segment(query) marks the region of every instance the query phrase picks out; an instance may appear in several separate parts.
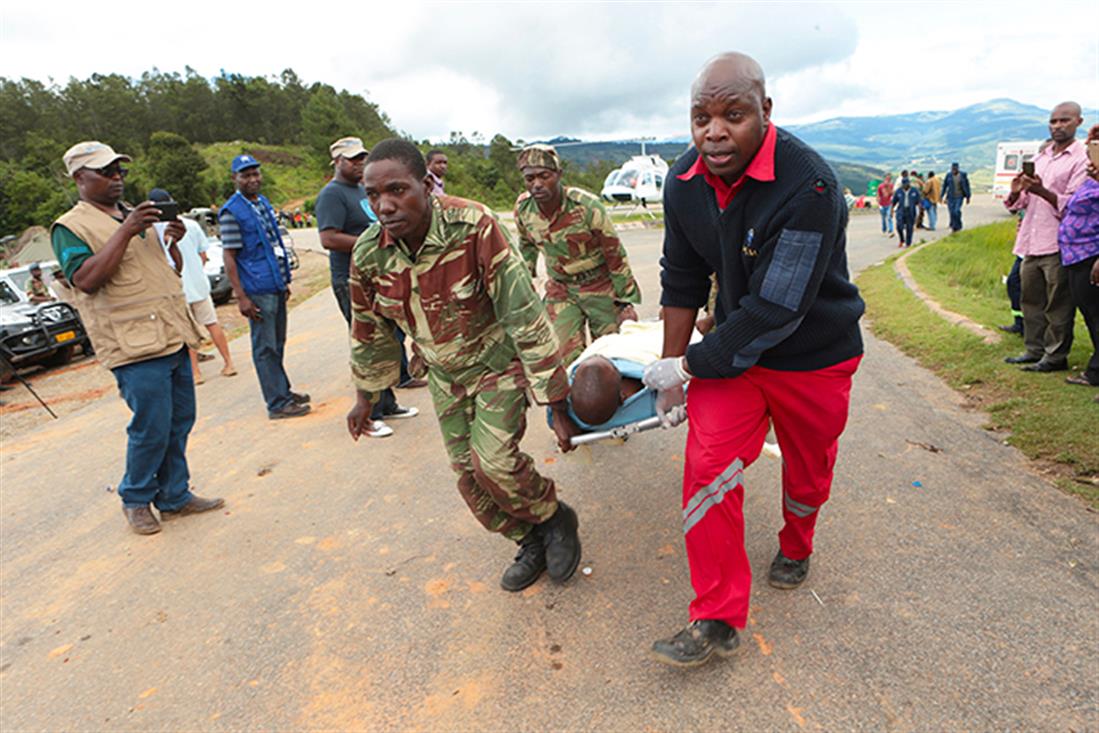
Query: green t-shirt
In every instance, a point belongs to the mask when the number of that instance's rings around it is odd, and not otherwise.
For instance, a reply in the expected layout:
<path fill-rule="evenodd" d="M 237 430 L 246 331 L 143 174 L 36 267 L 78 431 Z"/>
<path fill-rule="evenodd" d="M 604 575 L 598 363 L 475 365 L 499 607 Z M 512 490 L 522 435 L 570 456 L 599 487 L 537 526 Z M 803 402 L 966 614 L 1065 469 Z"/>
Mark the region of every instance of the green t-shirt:
<path fill-rule="evenodd" d="M 62 225 L 56 225 L 53 229 L 51 236 L 51 243 L 54 254 L 67 280 L 71 283 L 75 273 L 88 258 L 92 256 L 93 252 L 89 245 L 70 230 Z"/>
<path fill-rule="evenodd" d="M 65 226 L 59 224 L 54 226 L 51 236 L 51 245 L 56 258 L 66 278 L 70 283 L 74 283 L 73 276 L 86 260 L 94 254 L 90 246 Z M 123 219 L 116 217 L 112 217 L 121 223 Z M 139 236 L 144 239 L 146 233 L 142 232 Z"/>

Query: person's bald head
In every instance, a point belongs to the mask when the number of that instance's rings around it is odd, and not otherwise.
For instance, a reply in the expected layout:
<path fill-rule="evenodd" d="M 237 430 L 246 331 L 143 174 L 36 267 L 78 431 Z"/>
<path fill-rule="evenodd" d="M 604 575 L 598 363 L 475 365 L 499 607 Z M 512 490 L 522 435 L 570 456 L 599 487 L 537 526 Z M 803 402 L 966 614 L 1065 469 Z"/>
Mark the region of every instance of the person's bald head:
<path fill-rule="evenodd" d="M 691 128 L 694 145 L 709 170 L 731 184 L 741 175 L 758 150 L 768 129 L 772 103 L 766 95 L 764 71 L 755 60 L 743 53 L 731 52 L 712 57 L 702 68 L 691 86 Z"/>
<path fill-rule="evenodd" d="M 575 370 L 569 396 L 573 411 L 584 422 L 590 425 L 599 425 L 611 419 L 621 402 L 621 374 L 610 360 L 601 356 L 592 356 L 581 362 Z"/>
<path fill-rule="evenodd" d="M 1077 128 L 1083 123 L 1081 106 L 1077 103 L 1072 101 L 1065 101 L 1054 107 L 1050 114 L 1049 127 L 1050 135 L 1058 149 L 1062 149 L 1071 143 L 1075 136 Z"/>
<path fill-rule="evenodd" d="M 761 101 L 766 98 L 765 85 L 765 77 L 762 67 L 750 56 L 737 52 L 727 52 L 713 57 L 707 61 L 697 75 L 691 87 L 691 99 L 692 103 L 702 95 L 729 90 L 734 90 L 738 93 L 754 91 Z"/>

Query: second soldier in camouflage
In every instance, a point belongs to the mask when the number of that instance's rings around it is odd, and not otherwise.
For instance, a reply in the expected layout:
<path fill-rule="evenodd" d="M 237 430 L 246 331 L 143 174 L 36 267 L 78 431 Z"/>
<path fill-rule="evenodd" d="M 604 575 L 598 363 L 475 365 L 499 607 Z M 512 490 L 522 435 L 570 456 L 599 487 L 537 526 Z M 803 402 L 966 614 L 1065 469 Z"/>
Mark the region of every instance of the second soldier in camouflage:
<path fill-rule="evenodd" d="M 367 197 L 380 222 L 361 234 L 353 249 L 350 281 L 352 306 L 351 367 L 357 390 L 356 404 L 348 416 L 348 429 L 356 440 L 368 424 L 371 405 L 381 391 L 399 379 L 399 347 L 393 336 L 395 323 L 413 340 L 415 353 L 429 366 L 428 381 L 450 462 L 458 477 L 458 489 L 477 519 L 490 531 L 498 532 L 521 544 L 515 563 L 504 573 L 500 585 L 510 592 L 526 588 L 546 569 L 556 581 L 568 580 L 580 560 L 576 512 L 557 499 L 554 482 L 535 471 L 533 459 L 518 448 L 526 427 L 527 391 L 553 411 L 555 432 L 562 450 L 570 450 L 569 438 L 577 432 L 566 411 L 568 384 L 551 323 L 534 290 L 522 258 L 491 211 L 479 203 L 432 193 L 423 157 L 412 143 L 394 139 L 377 144 L 363 173 Z"/>
<path fill-rule="evenodd" d="M 545 257 L 548 279 L 545 290 L 545 302 L 560 342 L 563 362 L 569 365 L 585 348 L 584 326 L 588 327 L 593 338 L 616 332 L 622 320 L 638 318 L 632 305 L 640 303 L 640 291 L 630 269 L 627 256 L 608 214 L 596 196 L 580 188 L 561 185 L 561 161 L 552 146 L 538 144 L 526 147 L 520 153 L 517 161 L 528 190 L 517 198 L 514 215 L 520 241 L 520 249 L 531 271 L 535 276 L 539 251 Z"/>

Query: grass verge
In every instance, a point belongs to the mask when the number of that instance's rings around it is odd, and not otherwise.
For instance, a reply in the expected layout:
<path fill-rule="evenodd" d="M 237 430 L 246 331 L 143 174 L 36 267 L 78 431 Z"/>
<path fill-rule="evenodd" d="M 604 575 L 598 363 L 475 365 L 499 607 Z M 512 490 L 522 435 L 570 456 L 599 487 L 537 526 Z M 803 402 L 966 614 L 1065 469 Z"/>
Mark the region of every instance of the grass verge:
<path fill-rule="evenodd" d="M 1007 335 L 1000 344 L 990 345 L 935 315 L 906 288 L 892 268 L 896 256 L 862 273 L 858 279 L 875 334 L 891 342 L 965 394 L 970 405 L 989 413 L 988 428 L 1011 432 L 1008 441 L 1040 464 L 1062 490 L 1082 497 L 1093 510 L 1099 510 L 1099 404 L 1092 402 L 1097 390 L 1065 384 L 1064 373 L 1032 374 L 1002 363 L 1004 357 L 1022 352 L 1021 339 Z M 1001 278 L 1012 266 L 1011 246 L 1015 228 L 1011 221 L 965 231 L 923 248 L 906 261 L 920 287 L 943 306 L 991 328 L 1009 321 L 1008 306 Z M 1079 317 L 1070 363 L 1077 372 L 1090 355 L 1091 343 Z"/>

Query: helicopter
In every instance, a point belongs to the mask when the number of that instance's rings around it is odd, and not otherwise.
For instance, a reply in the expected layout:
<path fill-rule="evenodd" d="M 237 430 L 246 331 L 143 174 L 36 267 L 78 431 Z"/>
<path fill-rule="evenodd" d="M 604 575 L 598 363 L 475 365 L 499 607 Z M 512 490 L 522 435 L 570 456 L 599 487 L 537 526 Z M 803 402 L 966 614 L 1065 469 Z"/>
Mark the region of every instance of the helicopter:
<path fill-rule="evenodd" d="M 635 202 L 644 207 L 649 200 L 661 200 L 663 184 L 668 172 L 668 164 L 660 156 L 647 154 L 645 148 L 645 140 L 641 139 L 641 154 L 633 156 L 621 167 L 610 172 L 604 181 L 601 196 L 606 200 L 613 203 Z"/>

